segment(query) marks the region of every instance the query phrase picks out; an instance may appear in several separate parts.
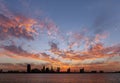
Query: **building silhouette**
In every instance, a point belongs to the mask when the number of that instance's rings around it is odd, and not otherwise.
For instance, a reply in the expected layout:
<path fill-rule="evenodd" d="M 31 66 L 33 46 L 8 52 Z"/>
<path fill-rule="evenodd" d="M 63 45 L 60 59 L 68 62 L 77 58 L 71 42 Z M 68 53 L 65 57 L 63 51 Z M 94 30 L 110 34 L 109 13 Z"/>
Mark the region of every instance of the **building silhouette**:
<path fill-rule="evenodd" d="M 0 73 L 4 72 L 2 71 L 4 70 L 0 69 Z"/>
<path fill-rule="evenodd" d="M 44 65 L 42 69 L 36 69 L 38 68 L 31 69 L 31 65 L 29 64 L 27 64 L 27 73 L 116 73 L 120 73 L 120 71 L 108 72 L 104 72 L 103 70 L 99 70 L 98 72 L 96 70 L 88 71 L 90 72 L 85 72 L 84 68 L 81 68 L 80 71 L 77 71 L 71 72 L 70 66 L 66 71 L 67 72 L 63 71 L 63 72 L 59 70 L 62 68 L 58 67 L 57 67 L 55 71 L 53 66 L 52 65 L 50 69 L 50 67 L 45 67 Z M 26 73 L 26 71 L 12 70 L 5 71 L 1 69 L 0 68 L 0 73 Z"/>
<path fill-rule="evenodd" d="M 41 72 L 43 72 L 44 74 L 45 70 L 45 66 L 43 66 L 43 69 L 42 67 Z"/>
<path fill-rule="evenodd" d="M 98 73 L 96 72 L 98 71 L 95 70 L 91 71 L 91 73 Z"/>
<path fill-rule="evenodd" d="M 31 65 L 29 64 L 27 64 L 27 73 L 30 73 L 31 71 Z"/>
<path fill-rule="evenodd" d="M 49 68 L 47 67 L 45 72 L 48 73 L 50 72 Z"/>
<path fill-rule="evenodd" d="M 56 72 L 58 72 L 59 74 L 60 70 L 60 66 L 59 68 L 58 66 Z"/>
<path fill-rule="evenodd" d="M 85 72 L 83 67 L 81 70 L 80 68 L 80 73 L 84 73 Z"/>
<path fill-rule="evenodd" d="M 70 68 L 68 68 L 67 71 L 67 73 L 70 73 Z"/>
<path fill-rule="evenodd" d="M 31 72 L 34 73 L 40 73 L 41 71 L 39 69 L 35 68 L 36 69 L 32 69 Z"/>
<path fill-rule="evenodd" d="M 51 68 L 50 72 L 53 73 L 54 71 L 53 66 L 51 66 Z"/>
<path fill-rule="evenodd" d="M 104 71 L 102 70 L 100 70 L 99 73 L 104 73 Z"/>

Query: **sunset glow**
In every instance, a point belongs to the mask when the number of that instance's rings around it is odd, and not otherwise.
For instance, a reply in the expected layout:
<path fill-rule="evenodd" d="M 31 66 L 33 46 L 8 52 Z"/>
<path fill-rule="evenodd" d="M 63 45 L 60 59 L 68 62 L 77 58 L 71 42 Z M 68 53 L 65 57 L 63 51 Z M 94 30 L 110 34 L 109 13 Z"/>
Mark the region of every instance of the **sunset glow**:
<path fill-rule="evenodd" d="M 119 10 L 120 6 L 116 0 L 113 4 L 113 1 L 107 1 L 99 0 L 97 3 L 97 0 L 85 2 L 83 0 L 30 0 L 0 0 L 0 69 L 10 70 L 26 70 L 26 64 L 31 64 L 33 68 L 42 68 L 45 64 L 45 66 L 49 67 L 53 66 L 54 68 L 61 67 L 61 71 L 66 71 L 66 69 L 70 67 L 72 71 L 79 71 L 79 69 L 84 67 L 86 71 L 94 70 L 115 71 L 120 70 L 120 14 Z"/>

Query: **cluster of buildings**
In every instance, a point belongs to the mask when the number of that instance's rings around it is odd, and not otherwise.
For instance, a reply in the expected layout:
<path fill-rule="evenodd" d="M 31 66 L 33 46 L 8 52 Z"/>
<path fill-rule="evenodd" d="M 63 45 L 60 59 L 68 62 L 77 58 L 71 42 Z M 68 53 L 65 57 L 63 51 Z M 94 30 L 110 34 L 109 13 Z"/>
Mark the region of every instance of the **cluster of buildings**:
<path fill-rule="evenodd" d="M 102 70 L 98 72 L 95 70 L 88 72 L 85 71 L 84 68 L 81 68 L 80 71 L 76 72 L 77 71 L 74 72 L 70 70 L 72 69 L 68 68 L 66 71 L 62 72 L 60 67 L 57 67 L 55 70 L 51 65 L 51 69 L 50 67 L 47 67 L 43 66 L 42 69 L 38 69 L 36 68 L 32 69 L 30 64 L 27 64 L 27 70 L 25 71 L 19 72 L 21 71 L 15 70 L 10 70 L 6 71 L 6 72 L 1 69 L 0 68 L 0 73 L 104 73 L 104 71 L 102 71 Z M 105 72 L 108 73 L 120 73 L 120 71 L 115 71 L 113 72 Z"/>
<path fill-rule="evenodd" d="M 51 65 L 51 68 L 43 66 L 44 67 L 40 70 L 36 68 L 35 69 L 31 69 L 31 65 L 29 64 L 27 64 L 27 73 L 63 73 L 60 71 L 60 67 L 57 67 L 57 69 L 55 71 Z M 69 67 L 66 71 L 66 73 L 70 73 L 71 71 L 71 69 Z M 83 67 L 81 70 L 80 68 L 80 73 L 84 73 L 85 72 Z M 64 73 L 65 73 L 65 72 L 64 71 Z"/>
<path fill-rule="evenodd" d="M 54 73 L 55 72 L 60 73 L 60 67 L 57 67 L 57 69 L 55 71 L 51 65 L 51 68 L 43 66 L 44 67 L 40 70 L 36 68 L 35 69 L 31 69 L 31 65 L 29 64 L 27 64 L 27 73 Z"/>

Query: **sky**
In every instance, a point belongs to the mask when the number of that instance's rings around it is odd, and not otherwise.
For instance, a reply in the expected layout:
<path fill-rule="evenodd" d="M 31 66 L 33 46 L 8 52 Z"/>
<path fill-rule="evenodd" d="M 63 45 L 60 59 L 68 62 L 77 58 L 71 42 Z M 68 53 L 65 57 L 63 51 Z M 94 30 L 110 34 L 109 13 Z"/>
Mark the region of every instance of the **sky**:
<path fill-rule="evenodd" d="M 78 70 L 83 67 L 88 71 L 91 70 L 117 71 L 120 70 L 120 41 L 119 34 L 120 30 L 119 25 L 120 27 L 120 1 L 118 0 L 0 0 L 0 68 L 6 70 L 10 69 L 23 70 L 26 68 L 26 64 L 32 64 L 33 69 L 35 67 L 40 68 L 44 65 L 50 67 L 52 66 L 57 67 L 61 67 L 61 71 L 65 71 L 67 68 L 71 67 L 72 70 Z"/>

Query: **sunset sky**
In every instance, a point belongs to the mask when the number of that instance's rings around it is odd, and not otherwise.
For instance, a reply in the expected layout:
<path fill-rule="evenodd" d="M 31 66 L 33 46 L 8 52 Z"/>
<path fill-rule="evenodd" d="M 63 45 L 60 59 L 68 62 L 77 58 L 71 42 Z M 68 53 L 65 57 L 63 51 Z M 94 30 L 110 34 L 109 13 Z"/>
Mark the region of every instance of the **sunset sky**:
<path fill-rule="evenodd" d="M 73 70 L 77 70 L 82 67 L 89 71 L 90 70 L 94 70 L 115 71 L 120 70 L 120 13 L 120 0 L 0 0 L 0 69 L 6 69 L 4 70 L 13 69 L 24 70 L 27 63 L 32 64 L 32 68 L 33 67 L 41 68 L 44 64 L 49 67 L 53 66 L 56 67 L 61 67 L 62 72 L 63 71 L 70 67 Z"/>

